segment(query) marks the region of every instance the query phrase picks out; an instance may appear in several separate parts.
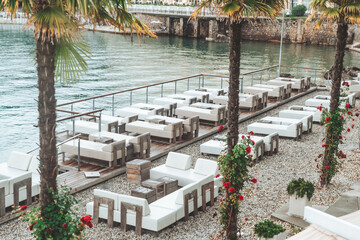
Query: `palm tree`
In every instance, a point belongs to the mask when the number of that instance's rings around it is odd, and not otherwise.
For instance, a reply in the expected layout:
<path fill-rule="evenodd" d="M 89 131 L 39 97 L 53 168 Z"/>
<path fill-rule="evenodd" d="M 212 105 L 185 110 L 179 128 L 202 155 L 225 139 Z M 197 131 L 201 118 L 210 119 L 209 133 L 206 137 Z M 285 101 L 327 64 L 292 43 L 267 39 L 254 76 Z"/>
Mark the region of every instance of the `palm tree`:
<path fill-rule="evenodd" d="M 229 24 L 230 31 L 229 56 L 229 74 L 230 72 L 228 95 L 228 117 L 227 148 L 228 154 L 233 155 L 233 148 L 238 143 L 238 139 L 239 97 L 240 58 L 241 54 L 241 22 L 245 19 L 264 17 L 274 18 L 284 4 L 284 0 L 207 0 L 203 0 L 193 15 L 195 18 L 200 13 L 202 9 L 208 8 L 217 11 L 219 15 L 227 17 Z M 230 223 L 226 234 L 229 239 L 237 239 L 236 235 L 238 230 L 237 225 L 237 212 L 233 212 L 230 217 Z M 228 180 L 224 179 L 224 183 Z"/>
<path fill-rule="evenodd" d="M 324 22 L 335 23 L 337 24 L 337 34 L 336 32 L 337 39 L 334 63 L 330 71 L 332 74 L 332 81 L 330 107 L 329 112 L 332 116 L 338 107 L 339 103 L 340 91 L 342 74 L 346 43 L 348 35 L 348 24 L 360 23 L 360 0 L 313 0 L 310 5 L 310 7 L 313 12 L 307 20 L 316 19 L 316 28 L 320 28 Z M 326 131 L 326 143 L 333 142 L 332 135 L 333 130 L 331 124 Z M 329 164 L 330 153 L 326 150 L 324 155 L 323 168 Z M 321 185 L 323 186 L 329 184 L 329 180 L 326 176 L 326 174 L 321 174 Z"/>
<path fill-rule="evenodd" d="M 41 182 L 40 203 L 42 211 L 53 201 L 52 196 L 49 189 L 57 190 L 57 182 L 56 182 L 58 166 L 55 129 L 56 127 L 56 109 L 55 86 L 55 78 L 58 76 L 61 82 L 71 82 L 80 78 L 81 72 L 86 71 L 87 66 L 83 56 L 88 56 L 88 46 L 81 37 L 80 29 L 85 20 L 93 25 L 102 24 L 106 24 L 114 26 L 121 31 L 133 33 L 134 31 L 138 35 L 146 34 L 154 37 L 154 35 L 148 27 L 126 10 L 127 0 L 65 0 L 61 1 L 51 0 L 46 1 L 42 0 L 22 0 L 23 11 L 28 15 L 28 25 L 33 25 L 34 29 L 36 45 L 36 58 L 38 78 L 38 87 L 39 91 L 38 102 L 38 107 L 39 117 L 38 121 L 40 144 L 40 164 L 39 168 L 41 177 Z M 0 0 L 0 10 L 5 10 L 9 12 L 11 16 L 16 14 L 18 8 L 19 0 Z"/>

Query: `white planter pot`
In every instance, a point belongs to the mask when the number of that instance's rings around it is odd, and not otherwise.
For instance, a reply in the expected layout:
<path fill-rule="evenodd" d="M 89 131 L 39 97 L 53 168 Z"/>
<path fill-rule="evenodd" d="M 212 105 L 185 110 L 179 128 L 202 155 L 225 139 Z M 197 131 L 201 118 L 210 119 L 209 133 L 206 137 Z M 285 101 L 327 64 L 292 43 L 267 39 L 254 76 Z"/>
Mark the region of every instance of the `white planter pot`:
<path fill-rule="evenodd" d="M 298 198 L 297 199 L 296 194 L 294 194 L 290 196 L 289 207 L 288 215 L 303 218 L 304 216 L 304 210 L 305 206 L 310 206 L 311 204 L 311 203 L 306 196 L 305 194 L 305 196 L 301 198 Z"/>
<path fill-rule="evenodd" d="M 276 235 L 272 238 L 265 238 L 261 237 L 260 240 L 285 240 L 288 234 L 288 231 L 285 231 L 281 233 L 277 235 Z"/>

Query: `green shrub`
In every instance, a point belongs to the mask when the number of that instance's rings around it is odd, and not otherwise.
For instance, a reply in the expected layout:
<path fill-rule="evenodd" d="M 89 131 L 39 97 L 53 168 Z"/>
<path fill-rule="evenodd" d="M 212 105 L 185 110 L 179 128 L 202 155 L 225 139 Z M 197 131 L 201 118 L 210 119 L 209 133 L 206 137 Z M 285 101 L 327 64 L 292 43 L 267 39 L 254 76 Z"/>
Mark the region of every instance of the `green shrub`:
<path fill-rule="evenodd" d="M 273 222 L 269 220 L 265 220 L 265 221 L 255 224 L 255 229 L 254 227 L 255 235 L 256 233 L 259 237 L 270 238 L 271 238 L 280 233 L 284 232 L 286 230 L 280 225 L 276 224 Z"/>
<path fill-rule="evenodd" d="M 287 187 L 287 191 L 289 195 L 294 195 L 292 194 L 296 193 L 296 197 L 302 198 L 306 194 L 308 199 L 310 200 L 313 195 L 314 191 L 314 187 L 313 183 L 309 181 L 306 181 L 302 178 L 298 178 L 300 179 L 294 179 L 289 183 Z"/>
<path fill-rule="evenodd" d="M 295 5 L 297 6 L 293 7 L 291 11 L 293 16 L 304 16 L 305 13 L 307 9 L 306 6 L 302 5 Z"/>

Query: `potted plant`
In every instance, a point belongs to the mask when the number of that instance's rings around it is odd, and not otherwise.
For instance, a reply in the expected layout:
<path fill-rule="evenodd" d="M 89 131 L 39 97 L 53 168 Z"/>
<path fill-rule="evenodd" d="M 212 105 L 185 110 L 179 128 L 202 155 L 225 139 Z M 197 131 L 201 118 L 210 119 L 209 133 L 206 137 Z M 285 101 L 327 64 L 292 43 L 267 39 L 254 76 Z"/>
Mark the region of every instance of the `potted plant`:
<path fill-rule="evenodd" d="M 268 239 L 277 240 L 285 240 L 287 235 L 287 231 L 286 233 L 285 230 L 281 225 L 276 224 L 273 222 L 269 220 L 265 220 L 265 221 L 255 224 L 255 226 L 254 230 L 258 237 L 260 237 L 260 240 Z"/>
<path fill-rule="evenodd" d="M 309 181 L 305 181 L 302 177 L 298 179 L 294 179 L 289 183 L 287 187 L 287 191 L 290 196 L 289 206 L 289 210 L 288 214 L 292 216 L 301 217 L 301 219 L 304 215 L 304 207 L 310 205 L 310 201 L 313 195 L 314 191 L 314 187 L 313 183 Z"/>

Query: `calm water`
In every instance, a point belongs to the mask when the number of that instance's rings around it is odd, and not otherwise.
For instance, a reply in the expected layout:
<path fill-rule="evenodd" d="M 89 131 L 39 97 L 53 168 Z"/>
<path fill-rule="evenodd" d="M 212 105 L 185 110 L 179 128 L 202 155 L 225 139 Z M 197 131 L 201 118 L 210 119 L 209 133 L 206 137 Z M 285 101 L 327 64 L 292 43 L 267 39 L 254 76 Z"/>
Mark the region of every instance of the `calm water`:
<path fill-rule="evenodd" d="M 100 33 L 85 32 L 84 35 L 90 44 L 92 56 L 88 63 L 88 72 L 80 82 L 69 86 L 57 84 L 57 98 L 59 103 L 121 90 L 152 83 L 203 73 L 228 75 L 228 45 L 224 43 L 213 43 L 202 40 L 186 39 L 171 37 L 160 37 L 156 39 L 144 38 L 140 47 L 136 42 L 132 45 L 129 37 L 125 38 L 119 35 Z M 32 31 L 22 31 L 21 26 L 0 25 L 0 158 L 0 162 L 6 161 L 10 150 L 17 150 L 26 151 L 36 146 L 38 139 L 37 128 L 32 126 L 37 123 L 37 107 L 35 99 L 37 98 L 37 80 L 36 71 L 33 59 L 35 55 L 29 54 L 35 47 Z M 321 68 L 325 69 L 331 66 L 334 53 L 334 47 L 326 47 L 302 45 L 284 45 L 283 64 Z M 279 44 L 273 43 L 251 42 L 244 42 L 242 49 L 241 71 L 244 72 L 277 64 L 279 53 Z M 345 65 L 360 63 L 360 53 L 347 52 L 345 59 Z M 115 101 L 117 106 L 128 104 L 129 99 L 128 95 L 117 96 Z M 96 108 L 105 107 L 109 114 L 111 97 L 100 102 L 96 102 Z M 144 101 L 145 91 L 139 91 L 133 101 Z M 92 101 L 91 103 L 78 105 L 75 110 L 82 109 L 92 110 Z M 159 94 L 160 88 L 150 90 L 150 95 Z M 206 82 L 210 84 L 219 86 L 219 82 Z M 166 93 L 174 85 L 165 87 Z M 63 108 L 70 110 L 69 106 Z M 59 126 L 60 131 L 63 126 Z"/>

